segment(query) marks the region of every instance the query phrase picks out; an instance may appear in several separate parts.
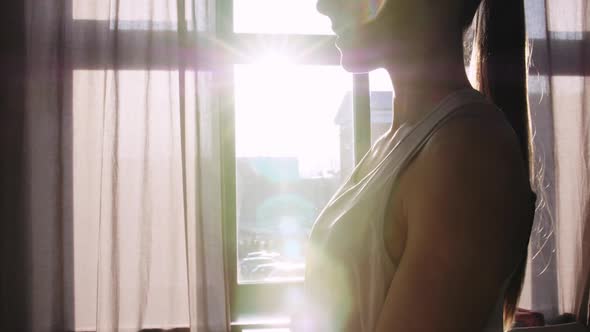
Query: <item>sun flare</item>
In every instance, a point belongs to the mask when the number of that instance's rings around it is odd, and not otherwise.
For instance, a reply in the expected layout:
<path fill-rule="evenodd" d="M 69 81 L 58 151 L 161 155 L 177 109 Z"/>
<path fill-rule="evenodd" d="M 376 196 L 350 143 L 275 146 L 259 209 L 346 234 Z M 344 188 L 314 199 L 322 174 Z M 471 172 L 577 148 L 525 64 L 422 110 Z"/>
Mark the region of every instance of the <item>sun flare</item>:
<path fill-rule="evenodd" d="M 337 66 L 315 66 L 294 64 L 287 55 L 271 52 L 258 57 L 252 64 L 235 66 L 236 153 L 236 157 L 253 157 L 296 158 L 301 175 L 315 176 L 338 171 L 339 167 L 340 137 L 339 132 L 340 128 L 335 120 L 347 92 L 351 91 L 351 75 L 345 72 Z"/>

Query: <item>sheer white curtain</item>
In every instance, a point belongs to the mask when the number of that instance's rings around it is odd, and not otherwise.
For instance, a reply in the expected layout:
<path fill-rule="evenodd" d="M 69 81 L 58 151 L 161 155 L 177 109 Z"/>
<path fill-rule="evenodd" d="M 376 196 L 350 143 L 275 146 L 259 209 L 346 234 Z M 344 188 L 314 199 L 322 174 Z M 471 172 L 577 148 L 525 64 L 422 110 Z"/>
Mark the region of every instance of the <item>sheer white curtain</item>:
<path fill-rule="evenodd" d="M 552 60 L 553 74 L 550 81 L 552 106 L 554 111 L 557 207 L 556 216 L 558 220 L 558 263 L 560 294 L 560 310 L 577 313 L 576 302 L 578 296 L 587 291 L 581 288 L 579 283 L 583 277 L 582 262 L 590 257 L 583 256 L 582 245 L 590 239 L 584 231 L 589 222 L 590 192 L 590 81 L 588 77 L 590 73 L 590 7 L 587 1 L 568 1 L 559 3 L 552 1 L 547 1 L 547 25 L 551 42 L 550 55 Z M 587 318 L 579 317 L 586 322 Z"/>
<path fill-rule="evenodd" d="M 61 330 L 134 331 L 150 328 L 165 329 L 190 327 L 192 331 L 226 331 L 226 324 L 221 223 L 218 117 L 212 92 L 212 74 L 198 68 L 198 35 L 212 34 L 210 16 L 212 5 L 209 0 L 26 0 L 26 11 L 28 80 L 26 113 L 27 171 L 27 216 L 31 254 L 31 331 Z"/>
<path fill-rule="evenodd" d="M 526 0 L 527 28 L 532 48 L 532 65 L 530 75 L 530 102 L 534 131 L 535 154 L 537 179 L 541 179 L 537 189 L 541 199 L 531 241 L 531 260 L 521 306 L 543 312 L 548 320 L 564 313 L 576 314 L 581 322 L 588 323 L 588 297 L 590 242 L 590 158 L 590 64 L 590 6 L 586 0 L 556 1 Z"/>

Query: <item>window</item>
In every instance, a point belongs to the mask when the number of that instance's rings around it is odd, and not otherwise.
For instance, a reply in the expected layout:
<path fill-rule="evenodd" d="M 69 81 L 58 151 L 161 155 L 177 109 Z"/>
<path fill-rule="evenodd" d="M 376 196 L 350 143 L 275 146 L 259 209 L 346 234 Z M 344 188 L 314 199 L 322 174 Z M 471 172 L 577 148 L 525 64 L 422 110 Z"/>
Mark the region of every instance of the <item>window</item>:
<path fill-rule="evenodd" d="M 343 135 L 347 124 L 338 123 L 339 118 L 351 116 L 351 105 L 343 105 L 343 98 L 352 86 L 351 76 L 336 66 L 321 66 L 274 64 L 267 60 L 260 64 L 234 66 L 235 108 L 236 205 L 238 272 L 238 283 L 248 283 L 302 281 L 304 276 L 304 260 L 306 241 L 312 224 L 343 178 L 342 168 L 353 156 L 344 146 L 351 146 L 352 137 Z"/>
<path fill-rule="evenodd" d="M 310 228 L 318 214 L 359 158 L 369 147 L 370 135 L 368 75 L 352 75 L 339 67 L 339 53 L 335 47 L 329 19 L 317 13 L 314 0 L 217 0 L 216 5 L 216 37 L 220 43 L 210 43 L 192 30 L 191 1 L 175 2 L 184 3 L 190 38 L 197 40 L 199 61 L 186 60 L 187 70 L 212 69 L 214 80 L 224 87 L 217 97 L 222 123 L 223 204 L 226 262 L 229 271 L 231 319 L 236 330 L 271 328 L 286 328 L 289 323 L 288 315 L 300 299 L 305 270 L 305 249 Z M 88 92 L 76 88 L 78 80 L 97 84 L 117 66 L 120 89 L 134 96 L 135 87 L 127 82 L 131 78 L 148 73 L 143 66 L 148 55 L 152 79 L 150 85 L 156 92 L 149 95 L 157 100 L 159 80 L 177 79 L 179 45 L 174 42 L 178 22 L 176 5 L 172 6 L 168 1 L 155 1 L 150 8 L 134 8 L 123 0 L 117 9 L 95 2 L 72 0 L 70 19 L 76 33 L 72 38 L 76 44 L 70 81 L 75 100 L 90 103 L 86 105 L 71 105 L 77 109 L 100 108 L 100 96 L 81 96 Z M 109 19 L 118 11 L 119 46 L 117 60 L 94 51 L 97 46 L 89 36 L 114 29 Z M 102 122 L 74 116 L 74 144 L 85 144 Z M 140 43 L 127 41 L 144 40 L 149 27 L 151 40 L 164 54 L 145 55 Z M 97 187 L 95 174 L 75 177 L 91 182 L 74 182 L 76 193 L 85 194 L 84 188 Z M 91 326 L 94 318 L 83 313 L 96 311 L 89 300 L 88 307 L 77 307 L 79 324 Z M 75 237 L 77 242 L 93 241 L 96 231 L 77 226 Z M 77 280 L 75 292 L 78 298 L 84 298 L 94 280 Z M 96 212 L 96 205 L 87 209 L 74 211 L 80 221 Z M 132 147 L 123 147 L 120 151 L 130 163 L 135 159 Z M 74 268 L 93 270 L 94 262 L 80 262 Z M 166 112 L 155 112 L 163 119 L 157 124 L 167 125 Z M 74 273 L 92 279 L 97 273 Z M 81 158 L 85 149 L 79 148 L 74 159 Z M 171 105 L 161 105 L 153 109 L 164 110 Z M 185 290 L 178 288 L 173 294 L 182 294 Z M 123 120 L 134 114 L 127 112 Z M 87 201 L 96 202 L 91 196 Z"/>
<path fill-rule="evenodd" d="M 223 69 L 224 85 L 231 87 L 223 98 L 224 129 L 224 202 L 227 262 L 230 272 L 231 317 L 233 329 L 238 331 L 270 327 L 279 329 L 288 327 L 290 315 L 300 303 L 305 270 L 305 250 L 311 225 L 338 187 L 370 145 L 369 74 L 353 75 L 344 71 L 339 65 L 339 52 L 335 47 L 329 19 L 316 12 L 314 0 L 229 0 L 220 6 L 217 14 L 233 24 L 218 25 L 222 37 L 236 48 Z M 378 72 L 376 78 L 378 89 L 385 90 L 383 72 Z"/>

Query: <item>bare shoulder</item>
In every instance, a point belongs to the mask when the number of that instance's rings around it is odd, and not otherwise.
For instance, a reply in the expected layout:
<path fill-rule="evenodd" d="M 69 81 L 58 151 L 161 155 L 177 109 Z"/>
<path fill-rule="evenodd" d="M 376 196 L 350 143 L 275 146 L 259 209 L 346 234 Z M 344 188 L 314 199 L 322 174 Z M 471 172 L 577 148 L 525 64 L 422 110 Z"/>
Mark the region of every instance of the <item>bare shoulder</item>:
<path fill-rule="evenodd" d="M 436 131 L 408 169 L 407 186 L 404 205 L 411 211 L 413 228 L 419 233 L 428 234 L 425 229 L 438 229 L 439 240 L 443 241 L 446 234 L 449 244 L 464 245 L 464 249 L 478 245 L 479 256 L 498 259 L 497 272 L 503 275 L 515 263 L 504 260 L 510 253 L 520 249 L 528 237 L 527 233 L 530 216 L 529 194 L 530 194 L 525 162 L 522 157 L 516 135 L 500 111 L 490 106 L 482 105 L 470 105 L 471 109 L 460 110 L 460 115 L 451 119 Z"/>
<path fill-rule="evenodd" d="M 401 203 L 406 229 L 405 246 L 395 275 L 390 286 L 377 331 L 474 331 L 484 326 L 500 296 L 504 282 L 516 267 L 526 250 L 531 214 L 528 183 L 525 166 L 514 133 L 499 111 L 484 109 L 468 109 L 465 114 L 451 119 L 439 128 L 401 176 L 397 203 Z M 429 317 L 424 320 L 417 320 L 413 317 Z"/>
<path fill-rule="evenodd" d="M 431 158 L 436 157 L 437 159 L 442 151 L 446 154 L 454 152 L 460 153 L 468 150 L 472 153 L 476 153 L 480 151 L 482 147 L 493 148 L 493 151 L 481 151 L 484 155 L 495 151 L 505 154 L 504 157 L 520 157 L 516 136 L 501 111 L 492 105 L 484 104 L 473 104 L 467 105 L 456 111 L 456 115 L 453 116 L 437 129 L 429 140 L 420 155 Z"/>
<path fill-rule="evenodd" d="M 521 185 L 528 185 L 525 162 L 522 156 L 516 135 L 500 110 L 496 109 L 490 105 L 469 105 L 458 111 L 459 115 L 452 118 L 442 125 L 433 135 L 415 160 L 416 168 L 440 179 L 440 175 L 457 176 L 468 179 L 470 175 L 477 175 L 480 181 L 500 180 L 513 187 Z M 467 171 L 466 173 L 456 171 L 457 169 Z"/>

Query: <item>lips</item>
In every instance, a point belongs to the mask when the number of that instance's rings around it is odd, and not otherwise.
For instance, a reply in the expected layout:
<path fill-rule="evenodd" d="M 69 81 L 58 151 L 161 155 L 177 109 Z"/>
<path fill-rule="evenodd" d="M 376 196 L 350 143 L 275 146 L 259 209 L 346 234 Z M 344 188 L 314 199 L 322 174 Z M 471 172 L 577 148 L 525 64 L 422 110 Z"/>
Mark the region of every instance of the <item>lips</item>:
<path fill-rule="evenodd" d="M 351 30 L 351 26 L 346 26 L 343 24 L 339 24 L 338 21 L 332 20 L 332 29 L 334 32 L 336 36 L 336 46 L 343 47 L 344 47 L 349 43 L 348 38 L 349 33 L 347 33 Z"/>

